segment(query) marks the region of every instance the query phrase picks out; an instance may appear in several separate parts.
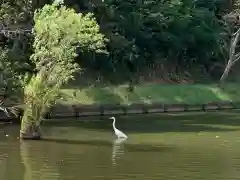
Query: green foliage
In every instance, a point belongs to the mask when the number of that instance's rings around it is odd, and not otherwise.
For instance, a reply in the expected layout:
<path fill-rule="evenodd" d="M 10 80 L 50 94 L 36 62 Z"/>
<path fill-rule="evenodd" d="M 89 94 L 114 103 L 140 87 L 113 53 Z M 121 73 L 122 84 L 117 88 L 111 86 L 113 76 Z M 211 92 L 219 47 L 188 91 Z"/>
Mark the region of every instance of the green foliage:
<path fill-rule="evenodd" d="M 81 68 L 74 62 L 74 58 L 77 56 L 76 51 L 77 47 L 81 49 L 81 51 L 93 51 L 100 52 L 104 51 L 106 38 L 99 32 L 99 27 L 91 14 L 84 15 L 75 13 L 74 10 L 66 8 L 65 6 L 59 6 L 56 4 L 51 5 L 46 5 L 41 9 L 35 12 L 34 19 L 35 23 L 34 30 L 34 41 L 33 45 L 34 53 L 31 57 L 32 61 L 36 64 L 37 74 L 31 78 L 30 82 L 25 86 L 24 93 L 24 99 L 26 106 L 23 120 L 22 129 L 26 128 L 26 123 L 28 124 L 34 122 L 39 123 L 44 113 L 55 101 L 59 95 L 61 87 L 71 79 L 73 79 L 73 74 Z"/>
<path fill-rule="evenodd" d="M 26 22 L 30 20 L 31 20 L 32 12 L 33 14 L 31 3 L 33 1 L 25 0 L 11 0 L 7 1 L 1 0 L 0 3 L 0 22 L 7 26 L 10 25 L 16 24 L 22 22 Z"/>
<path fill-rule="evenodd" d="M 16 95 L 20 95 L 23 87 L 27 80 L 27 74 L 23 74 L 21 71 L 22 68 L 24 68 L 25 64 L 20 62 L 21 61 L 16 61 L 12 59 L 11 58 L 11 52 L 9 52 L 9 50 L 5 48 L 0 48 L 0 85 L 1 91 L 6 93 L 11 96 L 9 97 L 12 98 L 16 98 Z"/>
<path fill-rule="evenodd" d="M 91 50 L 102 51 L 104 46 L 104 42 L 105 40 L 103 35 L 99 33 L 99 27 L 94 19 L 92 14 L 83 15 L 81 14 L 76 14 L 73 10 L 62 7 L 56 12 L 56 7 L 49 8 L 49 5 L 46 5 L 43 9 L 35 14 L 35 28 L 34 26 L 35 34 L 35 41 L 33 45 L 35 52 L 33 58 L 35 62 L 40 62 L 42 57 L 51 56 L 54 58 L 59 58 L 68 59 L 69 57 L 76 56 L 76 46 L 82 51 L 86 50 L 91 51 Z M 66 17 L 61 17 L 64 15 Z"/>
<path fill-rule="evenodd" d="M 109 66 L 112 70 L 122 72 L 122 70 L 133 72 L 140 71 L 144 67 L 154 64 L 170 64 L 176 67 L 191 68 L 194 66 L 198 68 L 207 65 L 211 66 L 216 62 L 223 63 L 226 52 L 226 42 L 228 39 L 224 36 L 225 28 L 222 23 L 221 16 L 226 9 L 221 9 L 226 1 L 222 0 L 214 0 L 210 1 L 204 0 L 178 0 L 158 1 L 144 0 L 146 1 L 104 0 L 104 2 L 94 1 L 92 6 L 87 5 L 87 1 L 81 2 L 75 1 L 79 6 L 80 11 L 84 11 L 87 6 L 88 10 L 94 12 L 97 19 L 100 24 L 102 32 L 110 39 L 108 46 L 109 56 L 101 57 L 97 56 L 100 60 L 96 61 L 96 56 L 89 56 L 83 60 L 88 64 L 90 69 L 98 69 L 109 70 Z"/>
<path fill-rule="evenodd" d="M 161 60 L 159 56 L 163 59 L 167 58 L 173 64 L 189 66 L 194 63 L 202 64 L 210 61 L 215 58 L 220 58 L 221 48 L 219 45 L 221 38 L 221 32 L 223 32 L 219 22 L 214 13 L 214 11 L 200 6 L 196 6 L 195 2 L 188 0 L 173 0 L 162 2 L 164 1 L 144 1 L 144 3 L 140 3 L 136 1 L 122 1 L 119 4 L 118 1 L 113 0 L 111 1 L 107 1 L 107 11 L 109 16 L 116 21 L 115 34 L 120 34 L 126 38 L 132 48 L 129 48 L 130 51 L 125 54 L 136 53 L 136 48 L 138 55 L 130 60 L 139 65 L 138 61 L 146 61 L 146 63 L 150 63 L 158 57 L 157 61 Z M 125 59 L 130 59 L 129 57 Z"/>
<path fill-rule="evenodd" d="M 27 72 L 33 72 L 34 66 L 29 60 L 31 52 L 31 38 L 27 35 L 23 33 L 18 31 L 14 32 L 14 30 L 18 29 L 22 29 L 31 28 L 32 19 L 33 13 L 32 5 L 32 1 L 24 0 L 11 0 L 9 1 L 1 1 L 0 6 L 0 29 L 9 30 L 12 32 L 7 34 L 7 32 L 3 33 L 1 31 L 0 38 L 1 40 L 5 40 L 0 44 L 6 49 L 8 56 L 7 60 L 11 61 L 10 65 L 14 63 L 14 64 L 22 65 L 17 68 L 19 74 L 20 73 L 22 76 Z M 15 67 L 11 67 L 15 71 Z"/>
<path fill-rule="evenodd" d="M 141 1 L 112 0 L 96 1 L 90 1 L 64 0 L 69 6 L 78 4 L 76 9 L 84 13 L 92 11 L 101 27 L 88 19 L 94 19 L 92 14 L 82 15 L 78 15 L 73 22 L 81 24 L 75 27 L 81 32 L 77 39 L 71 40 L 71 44 L 75 44 L 79 41 L 81 41 L 77 48 L 78 52 L 78 57 L 74 56 L 80 66 L 91 69 L 92 71 L 99 70 L 114 72 L 120 72 L 121 77 L 126 75 L 127 78 L 136 72 L 141 72 L 142 68 L 146 67 L 151 67 L 155 64 L 169 64 L 177 69 L 182 68 L 187 71 L 190 69 L 196 69 L 200 72 L 204 72 L 200 69 L 203 67 L 205 73 L 217 64 L 223 65 L 228 54 L 227 45 L 229 41 L 228 30 L 221 20 L 222 16 L 228 11 L 225 0 L 183 0 L 153 1 L 149 0 Z M 53 13 L 55 10 L 49 8 L 48 11 L 38 11 L 35 16 L 39 21 L 45 19 L 46 23 L 40 23 L 36 21 L 35 32 L 36 37 L 34 47 L 35 54 L 31 58 L 32 62 L 36 63 L 38 71 L 42 64 L 41 57 L 50 57 L 56 60 L 56 56 L 62 56 L 63 52 L 61 48 L 68 52 L 65 58 L 72 56 L 71 53 L 75 53 L 75 48 L 71 49 L 65 48 L 65 42 L 69 43 L 74 28 L 70 28 L 67 36 L 62 40 L 65 29 L 69 25 L 73 27 L 71 17 L 63 20 L 57 16 L 63 12 L 60 7 L 59 14 Z M 49 3 L 51 0 L 36 1 L 14 0 L 1 2 L 0 11 L 0 20 L 6 24 L 17 24 L 25 19 L 31 22 L 33 15 L 33 8 L 40 7 L 44 4 Z M 105 40 L 103 36 L 98 34 L 99 27 L 108 38 L 107 49 L 108 53 L 94 53 L 101 50 Z M 48 26 L 53 19 L 62 25 L 64 29 L 58 29 L 58 25 L 54 24 Z M 29 55 L 18 60 L 25 62 Z M 60 39 L 64 47 L 57 47 Z M 16 52 L 17 57 L 22 53 Z M 24 54 L 27 51 L 20 51 Z M 37 38 L 43 39 L 41 42 Z M 123 69 L 126 73 L 122 74 Z M 33 64 L 32 69 L 36 67 Z"/>

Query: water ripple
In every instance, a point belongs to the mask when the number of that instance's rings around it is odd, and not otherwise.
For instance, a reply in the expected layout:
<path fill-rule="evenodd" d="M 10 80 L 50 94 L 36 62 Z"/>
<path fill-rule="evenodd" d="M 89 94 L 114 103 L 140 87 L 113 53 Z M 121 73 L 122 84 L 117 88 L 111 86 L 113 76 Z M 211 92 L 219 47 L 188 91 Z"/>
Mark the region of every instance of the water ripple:
<path fill-rule="evenodd" d="M 94 135 L 99 139 L 93 139 L 89 134 L 88 139 L 81 139 L 67 142 L 66 140 L 53 139 L 45 141 L 28 141 L 20 142 L 10 134 L 9 138 L 4 137 L 0 137 L 0 179 L 13 180 L 76 180 L 80 179 L 89 180 L 103 180 L 118 179 L 131 180 L 135 179 L 142 180 L 201 180 L 215 180 L 240 179 L 239 173 L 240 171 L 240 153 L 239 155 L 240 144 L 234 137 L 238 136 L 238 132 L 231 132 L 231 135 L 222 133 L 218 139 L 208 137 L 209 141 L 199 138 L 191 142 L 184 141 L 184 136 L 178 135 L 181 140 L 173 141 L 175 144 L 169 145 L 161 143 L 161 137 L 157 143 L 141 143 L 144 141 L 138 141 L 130 138 L 125 141 L 104 139 L 107 135 L 101 136 L 96 133 Z M 224 146 L 220 142 L 226 142 Z"/>

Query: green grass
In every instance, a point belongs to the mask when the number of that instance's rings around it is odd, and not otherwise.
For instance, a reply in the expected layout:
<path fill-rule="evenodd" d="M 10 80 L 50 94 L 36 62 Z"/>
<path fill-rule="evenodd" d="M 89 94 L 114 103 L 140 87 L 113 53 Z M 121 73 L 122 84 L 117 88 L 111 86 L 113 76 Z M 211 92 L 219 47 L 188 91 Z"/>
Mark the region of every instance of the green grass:
<path fill-rule="evenodd" d="M 96 87 L 92 86 L 80 88 L 63 89 L 64 100 L 61 100 L 60 103 L 75 104 L 91 105 L 96 104 L 123 104 L 142 103 L 146 103 L 150 104 L 155 103 L 164 103 L 168 104 L 173 103 L 183 103 L 194 104 L 211 102 L 218 101 L 240 101 L 240 85 L 236 84 L 226 84 L 223 89 L 214 84 L 210 85 L 204 84 L 192 85 L 178 84 L 170 85 L 156 84 L 151 85 L 140 85 L 135 87 L 134 92 L 128 92 L 127 85 Z M 74 98 L 74 92 L 76 95 Z"/>

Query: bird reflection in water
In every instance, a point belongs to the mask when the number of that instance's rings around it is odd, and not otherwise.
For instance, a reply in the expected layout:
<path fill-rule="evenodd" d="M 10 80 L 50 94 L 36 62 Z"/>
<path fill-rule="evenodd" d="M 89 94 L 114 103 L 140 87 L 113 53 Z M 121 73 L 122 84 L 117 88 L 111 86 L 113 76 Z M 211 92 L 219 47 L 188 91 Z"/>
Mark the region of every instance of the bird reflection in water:
<path fill-rule="evenodd" d="M 115 165 L 116 165 L 116 160 L 120 158 L 120 156 L 124 154 L 124 141 L 127 140 L 122 138 L 120 139 L 116 139 L 113 141 L 112 156 L 112 164 Z"/>

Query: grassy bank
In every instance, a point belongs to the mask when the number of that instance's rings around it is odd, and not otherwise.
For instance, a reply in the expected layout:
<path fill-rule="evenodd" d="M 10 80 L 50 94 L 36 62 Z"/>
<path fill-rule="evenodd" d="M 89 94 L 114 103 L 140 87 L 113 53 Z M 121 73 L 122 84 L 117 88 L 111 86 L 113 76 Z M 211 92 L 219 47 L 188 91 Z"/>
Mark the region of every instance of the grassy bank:
<path fill-rule="evenodd" d="M 195 85 L 179 84 L 166 85 L 160 84 L 154 84 L 150 85 L 142 85 L 136 86 L 133 92 L 128 92 L 128 85 L 108 86 L 91 86 L 79 88 L 64 89 L 62 90 L 64 98 L 60 103 L 74 104 L 78 103 L 79 104 L 89 105 L 96 104 L 123 104 L 142 103 L 146 103 L 150 104 L 155 103 L 181 103 L 194 104 L 211 102 L 216 101 L 240 101 L 240 85 L 236 84 L 226 84 L 223 89 L 213 84 L 205 84 L 207 85 L 199 84 Z"/>

